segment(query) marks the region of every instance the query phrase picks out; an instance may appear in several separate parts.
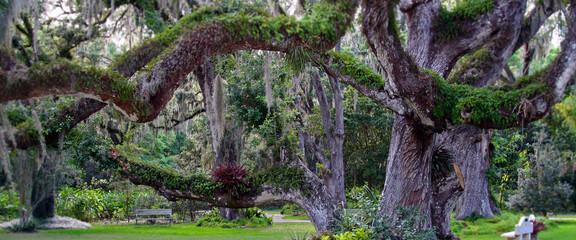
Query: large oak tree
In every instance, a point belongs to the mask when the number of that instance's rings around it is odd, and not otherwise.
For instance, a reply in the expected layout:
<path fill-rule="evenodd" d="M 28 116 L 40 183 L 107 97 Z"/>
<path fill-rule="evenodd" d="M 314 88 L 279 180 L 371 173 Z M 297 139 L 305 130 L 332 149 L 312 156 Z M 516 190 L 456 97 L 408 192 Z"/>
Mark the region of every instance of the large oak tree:
<path fill-rule="evenodd" d="M 386 181 L 382 195 L 380 215 L 395 218 L 395 209 L 402 206 L 414 207 L 421 215 L 420 228 L 436 226 L 440 237 L 451 237 L 447 223 L 450 204 L 464 186 L 464 194 L 487 196 L 487 187 L 485 182 L 474 182 L 467 172 L 460 174 L 459 170 L 477 161 L 480 165 L 472 168 L 479 172 L 486 167 L 488 157 L 487 130 L 517 127 L 546 116 L 555 102 L 561 100 L 576 71 L 576 1 L 538 1 L 529 13 L 526 0 L 465 0 L 448 10 L 440 0 L 362 1 L 361 16 L 364 34 L 384 73 L 383 77 L 356 61 L 352 55 L 330 51 L 347 29 L 357 9 L 358 1 L 325 0 L 318 3 L 299 20 L 286 16 L 273 17 L 255 9 L 231 14 L 217 9 L 203 9 L 186 16 L 174 26 L 127 53 L 108 70 L 64 61 L 58 61 L 26 67 L 16 61 L 9 49 L 3 49 L 0 55 L 0 102 L 52 95 L 83 95 L 95 100 L 80 100 L 92 107 L 83 107 L 75 116 L 88 116 L 109 103 L 134 121 L 145 122 L 154 119 L 169 100 L 174 91 L 190 72 L 199 71 L 211 57 L 241 50 L 255 49 L 305 55 L 330 76 L 354 87 L 361 93 L 396 113 L 387 166 Z M 489 86 L 498 78 L 512 54 L 533 37 L 548 17 L 563 8 L 569 27 L 556 60 L 543 71 L 519 80 L 512 86 L 496 88 Z M 176 186 L 156 183 L 155 188 L 169 196 L 196 198 L 231 207 L 250 206 L 271 197 L 294 201 L 304 206 L 316 220 L 328 217 L 337 209 L 333 206 L 319 210 L 307 204 L 321 203 L 332 194 L 317 176 L 305 170 L 307 187 L 317 194 L 309 203 L 301 190 L 284 195 L 267 191 L 266 183 L 256 194 L 244 199 L 235 199 L 203 195 L 204 191 L 194 192 L 196 181 L 188 182 L 190 189 L 184 192 Z M 396 21 L 396 8 L 407 17 L 407 34 L 405 42 L 399 34 Z M 18 146 L 34 145 L 34 140 L 23 134 L 18 137 Z M 486 198 L 472 205 L 490 208 Z M 329 230 L 329 221 L 324 219 L 319 230 Z M 142 183 L 147 181 L 131 174 L 131 181 Z M 124 170 L 130 172 L 133 166 L 125 161 Z M 438 166 L 449 171 L 431 171 Z"/>

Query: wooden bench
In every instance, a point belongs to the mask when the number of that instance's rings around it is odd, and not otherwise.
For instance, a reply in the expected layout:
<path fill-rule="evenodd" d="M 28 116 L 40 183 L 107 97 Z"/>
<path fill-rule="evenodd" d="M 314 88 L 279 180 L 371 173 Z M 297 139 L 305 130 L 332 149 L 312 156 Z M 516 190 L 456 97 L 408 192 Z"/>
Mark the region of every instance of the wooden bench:
<path fill-rule="evenodd" d="M 134 214 L 134 218 L 136 222 L 137 225 L 138 223 L 138 219 L 144 219 L 149 223 L 156 223 L 156 221 L 161 220 L 168 221 L 169 223 L 173 223 L 172 213 L 172 209 L 135 209 Z"/>
<path fill-rule="evenodd" d="M 529 217 L 522 216 L 519 221 L 515 226 L 515 230 L 511 232 L 504 233 L 500 236 L 510 240 L 515 240 L 513 239 L 524 240 L 531 240 L 531 236 L 533 232 L 533 223 L 535 220 L 534 214 Z"/>

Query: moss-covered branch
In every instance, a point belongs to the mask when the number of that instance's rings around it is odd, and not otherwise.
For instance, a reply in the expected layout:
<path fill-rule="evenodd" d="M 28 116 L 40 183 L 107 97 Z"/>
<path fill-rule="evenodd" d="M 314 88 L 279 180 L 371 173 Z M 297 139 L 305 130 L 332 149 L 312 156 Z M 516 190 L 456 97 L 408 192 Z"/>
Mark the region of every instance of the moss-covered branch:
<path fill-rule="evenodd" d="M 516 126 L 520 126 L 536 119 L 540 118 L 548 112 L 551 99 L 551 89 L 545 83 L 546 72 L 543 72 L 520 80 L 518 85 L 510 88 L 502 88 L 484 87 L 478 88 L 468 85 L 454 83 L 450 83 L 438 75 L 431 73 L 435 78 L 437 86 L 436 93 L 436 101 L 433 113 L 434 117 L 440 122 L 447 121 L 453 124 L 470 124 L 487 128 L 506 128 Z M 544 107 L 541 103 L 546 103 Z"/>
<path fill-rule="evenodd" d="M 303 47 L 315 51 L 323 51 L 333 47 L 349 26 L 357 5 L 357 1 L 325 0 L 315 5 L 309 13 L 300 20 L 288 16 L 271 17 L 259 11 L 247 10 L 229 14 L 219 14 L 217 10 L 203 9 L 182 19 L 174 26 L 150 40 L 137 49 L 128 53 L 113 66 L 123 75 L 90 67 L 83 67 L 75 64 L 63 62 L 33 67 L 24 71 L 12 71 L 0 74 L 0 91 L 11 91 L 8 97 L 0 98 L 0 102 L 42 96 L 81 93 L 95 96 L 105 101 L 109 101 L 135 121 L 145 122 L 154 119 L 169 100 L 181 81 L 206 59 L 216 55 L 247 49 L 259 49 L 288 52 L 297 47 Z M 147 64 L 149 66 L 127 80 L 121 77 Z M 176 39 L 181 39 L 174 47 L 169 47 Z M 204 24 L 197 25 L 199 21 L 204 21 Z"/>
<path fill-rule="evenodd" d="M 236 189 L 225 189 L 225 186 L 219 183 L 212 177 L 202 172 L 198 172 L 185 175 L 179 174 L 175 170 L 164 168 L 137 160 L 130 160 L 121 156 L 116 156 L 110 160 L 117 163 L 121 170 L 122 175 L 129 179 L 133 183 L 152 187 L 165 197 L 172 200 L 185 199 L 198 200 L 208 202 L 217 206 L 223 206 L 237 208 L 241 208 L 250 207 L 272 201 L 294 201 L 296 197 L 312 195 L 312 186 L 305 174 L 304 170 L 294 167 L 277 167 L 262 171 L 251 175 L 246 179 L 246 183 Z M 236 194 L 228 194 L 232 192 Z"/>
<path fill-rule="evenodd" d="M 136 83 L 129 80 L 120 74 L 108 70 L 90 66 L 86 67 L 80 64 L 65 60 L 61 60 L 45 64 L 40 63 L 35 65 L 24 72 L 17 71 L 11 71 L 7 78 L 0 82 L 0 102 L 38 97 L 49 95 L 67 95 L 81 93 L 85 96 L 105 102 L 110 102 L 124 111 L 131 113 L 138 113 L 143 114 L 151 108 L 148 103 L 139 98 Z"/>
<path fill-rule="evenodd" d="M 313 55 L 312 60 L 317 67 L 322 68 L 325 73 L 343 83 L 350 85 L 362 94 L 370 98 L 379 104 L 397 113 L 401 114 L 405 113 L 405 109 L 406 107 L 399 98 L 393 98 L 385 88 L 385 81 L 381 74 L 378 73 L 367 65 L 361 62 L 359 59 L 349 52 L 345 51 L 331 51 L 327 53 L 319 55 Z"/>
<path fill-rule="evenodd" d="M 463 0 L 465 1 L 460 1 L 450 9 L 444 6 L 440 10 L 439 17 L 436 26 L 438 40 L 443 41 L 449 41 L 465 34 L 468 29 L 466 29 L 466 23 L 473 21 L 482 15 L 494 10 L 494 0 Z"/>

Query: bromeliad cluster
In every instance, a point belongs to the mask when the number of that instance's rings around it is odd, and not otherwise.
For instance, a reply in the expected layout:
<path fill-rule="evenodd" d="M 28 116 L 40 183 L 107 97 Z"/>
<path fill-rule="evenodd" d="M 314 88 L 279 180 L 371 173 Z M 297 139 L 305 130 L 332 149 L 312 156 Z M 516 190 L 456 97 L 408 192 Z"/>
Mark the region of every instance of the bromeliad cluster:
<path fill-rule="evenodd" d="M 246 194 L 251 189 L 251 185 L 247 179 L 248 173 L 246 169 L 243 166 L 233 162 L 227 162 L 219 165 L 212 173 L 212 178 L 214 182 L 218 184 L 219 188 L 217 190 L 217 194 L 226 194 L 236 198 L 238 198 Z"/>

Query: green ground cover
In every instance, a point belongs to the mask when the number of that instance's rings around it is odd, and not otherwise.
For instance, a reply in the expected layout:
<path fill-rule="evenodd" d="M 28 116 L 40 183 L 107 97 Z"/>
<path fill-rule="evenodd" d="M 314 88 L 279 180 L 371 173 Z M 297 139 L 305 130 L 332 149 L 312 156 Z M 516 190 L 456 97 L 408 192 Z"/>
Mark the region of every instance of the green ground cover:
<path fill-rule="evenodd" d="M 29 234 L 16 234 L 0 233 L 0 240 L 101 240 L 105 239 L 118 240 L 181 240 L 188 239 L 201 240 L 214 239 L 232 240 L 255 239 L 289 239 L 295 236 L 301 237 L 305 235 L 309 236 L 314 233 L 313 225 L 305 223 L 274 223 L 271 227 L 242 228 L 198 227 L 192 224 L 158 225 L 96 225 L 90 230 L 52 230 Z M 453 228 L 456 234 L 463 240 L 501 240 L 500 234 L 511 230 L 518 219 L 519 215 L 505 212 L 501 216 L 491 219 L 479 219 L 453 222 Z M 576 221 L 547 221 L 548 229 L 539 235 L 540 240 L 573 240 L 576 235 Z"/>
<path fill-rule="evenodd" d="M 283 219 L 288 220 L 309 220 L 309 217 L 307 216 L 284 216 Z"/>
<path fill-rule="evenodd" d="M 92 229 L 84 230 L 51 230 L 30 234 L 14 234 L 0 233 L 0 240 L 101 240 L 105 239 L 116 240 L 179 240 L 190 239 L 199 240 L 212 239 L 235 240 L 254 239 L 265 240 L 290 239 L 291 236 L 298 236 L 309 235 L 315 231 L 313 225 L 305 223 L 275 223 L 272 227 L 249 228 L 236 228 L 200 227 L 190 224 L 162 225 L 95 225 Z"/>
<path fill-rule="evenodd" d="M 452 221 L 452 230 L 463 240 L 502 240 L 500 236 L 502 233 L 512 231 L 515 225 L 518 221 L 521 215 L 508 212 L 503 212 L 500 216 L 490 219 L 475 219 L 460 221 Z M 547 228 L 545 231 L 539 234 L 539 240 L 571 240 L 575 239 L 576 233 L 576 221 L 545 221 Z"/>

